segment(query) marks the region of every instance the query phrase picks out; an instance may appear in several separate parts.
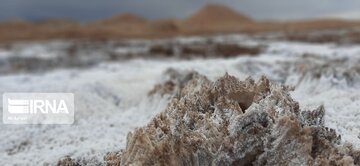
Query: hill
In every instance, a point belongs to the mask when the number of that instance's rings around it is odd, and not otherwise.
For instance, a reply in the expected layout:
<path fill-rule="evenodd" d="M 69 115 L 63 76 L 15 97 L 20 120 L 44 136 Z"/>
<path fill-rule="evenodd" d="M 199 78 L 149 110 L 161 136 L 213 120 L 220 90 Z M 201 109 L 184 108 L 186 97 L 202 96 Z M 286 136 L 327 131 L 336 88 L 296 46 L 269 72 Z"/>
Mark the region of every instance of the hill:
<path fill-rule="evenodd" d="M 98 21 L 97 23 L 108 25 L 112 25 L 117 24 L 115 25 L 122 24 L 130 24 L 134 25 L 145 24 L 147 23 L 147 20 L 144 18 L 140 16 L 134 14 L 128 13 L 121 13 L 123 14 L 116 15 L 106 19 Z"/>
<path fill-rule="evenodd" d="M 253 21 L 248 17 L 237 12 L 226 6 L 218 4 L 208 4 L 183 21 L 184 25 L 190 27 L 194 28 L 207 29 L 220 29 L 220 28 L 224 29 L 236 27 L 246 24 L 252 23 Z"/>
<path fill-rule="evenodd" d="M 360 27 L 360 22 L 338 19 L 319 19 L 311 20 L 279 21 L 254 21 L 250 18 L 230 8 L 220 4 L 208 4 L 201 8 L 192 15 L 184 19 L 149 20 L 137 15 L 129 13 L 123 13 L 105 19 L 87 23 L 82 23 L 64 19 L 51 19 L 41 22 L 31 22 L 24 20 L 16 20 L 4 22 L 0 22 L 0 42 L 16 41 L 23 40 L 37 40 L 60 39 L 80 39 L 99 40 L 131 38 L 152 38 L 171 37 L 181 35 L 199 35 L 229 33 L 253 33 L 276 32 L 294 33 L 311 31 L 315 30 L 342 29 L 352 29 Z M 356 39 L 360 34 L 351 34 L 352 38 Z M 337 36 L 326 37 L 335 39 L 340 38 Z"/>

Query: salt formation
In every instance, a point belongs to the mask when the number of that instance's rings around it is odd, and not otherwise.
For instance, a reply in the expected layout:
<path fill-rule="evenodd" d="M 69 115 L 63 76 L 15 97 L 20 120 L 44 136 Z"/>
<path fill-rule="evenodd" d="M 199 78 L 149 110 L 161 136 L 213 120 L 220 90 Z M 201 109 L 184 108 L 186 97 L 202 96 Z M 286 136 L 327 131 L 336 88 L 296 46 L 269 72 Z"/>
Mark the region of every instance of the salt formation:
<path fill-rule="evenodd" d="M 330 57 L 324 57 L 314 54 L 305 54 L 295 58 L 288 58 L 285 60 L 281 60 L 273 62 L 268 60 L 266 61 L 260 61 L 255 59 L 251 59 L 240 62 L 236 66 L 239 71 L 251 76 L 255 77 L 259 77 L 259 75 L 265 73 L 269 80 L 284 84 L 289 85 L 297 86 L 307 80 L 318 80 L 322 78 L 331 78 L 330 83 L 335 85 L 342 81 L 346 86 L 352 87 L 356 86 L 360 80 L 360 67 L 358 64 L 360 63 L 360 59 L 358 58 Z"/>
<path fill-rule="evenodd" d="M 360 59 L 355 58 L 351 59 L 343 58 L 337 58 L 317 57 L 313 55 L 309 54 L 305 54 L 302 58 L 296 61 L 286 64 L 290 69 L 290 66 L 295 66 L 294 71 L 290 71 L 288 74 L 289 77 L 292 73 L 300 73 L 301 77 L 300 81 L 307 78 L 316 79 L 320 79 L 321 77 L 328 78 L 332 78 L 336 80 L 341 80 L 345 82 L 350 87 L 355 85 L 359 82 L 360 74 L 360 68 L 358 64 L 360 61 Z"/>
<path fill-rule="evenodd" d="M 126 149 L 119 152 L 108 153 L 105 158 L 108 165 L 252 165 L 360 165 L 360 152 L 356 150 L 350 145 L 340 145 L 340 138 L 334 130 L 323 127 L 323 118 L 325 111 L 322 106 L 312 111 L 300 111 L 298 103 L 291 98 L 289 94 L 290 88 L 285 86 L 271 85 L 268 79 L 263 77 L 257 82 L 249 78 L 244 81 L 240 81 L 234 77 L 227 74 L 213 83 L 204 76 L 197 75 L 195 79 L 188 80 L 178 93 L 171 101 L 166 110 L 157 115 L 148 125 L 137 129 L 128 135 Z M 169 91 L 158 91 L 162 93 Z"/>
<path fill-rule="evenodd" d="M 74 159 L 69 156 L 66 156 L 62 158 L 57 162 L 57 164 L 55 165 L 60 166 L 76 166 L 93 165 L 105 165 L 102 162 L 97 160 L 98 159 L 93 158 L 89 159 L 81 158 L 81 157 Z"/>
<path fill-rule="evenodd" d="M 165 78 L 163 82 L 155 85 L 153 89 L 149 92 L 149 96 L 152 96 L 157 94 L 163 96 L 168 95 L 172 96 L 175 95 L 179 95 L 180 92 L 185 86 L 189 81 L 196 79 L 200 79 L 200 77 L 205 77 L 194 71 L 183 71 L 179 72 L 179 71 L 172 68 L 168 68 L 164 73 Z"/>

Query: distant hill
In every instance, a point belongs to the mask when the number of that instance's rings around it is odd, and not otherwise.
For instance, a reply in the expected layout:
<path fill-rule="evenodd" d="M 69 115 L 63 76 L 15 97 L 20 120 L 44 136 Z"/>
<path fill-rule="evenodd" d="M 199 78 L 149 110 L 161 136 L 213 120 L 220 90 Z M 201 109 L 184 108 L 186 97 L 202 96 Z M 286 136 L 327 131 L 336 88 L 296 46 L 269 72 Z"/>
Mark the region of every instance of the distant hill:
<path fill-rule="evenodd" d="M 79 23 L 73 20 L 61 18 L 53 18 L 51 19 L 45 20 L 36 22 L 35 24 L 37 25 L 50 27 L 55 28 L 65 27 L 72 26 L 77 26 L 78 24 Z"/>
<path fill-rule="evenodd" d="M 196 12 L 191 16 L 185 19 L 184 22 L 185 25 L 188 26 L 200 28 L 211 27 L 237 26 L 244 24 L 248 24 L 253 22 L 250 18 L 237 12 L 226 6 L 219 4 L 208 4 L 200 9 L 200 10 Z"/>
<path fill-rule="evenodd" d="M 17 20 L 13 20 L 2 22 L 0 22 L 0 27 L 18 28 L 24 28 L 33 26 L 33 23 L 25 20 L 19 19 L 15 19 Z"/>
<path fill-rule="evenodd" d="M 140 16 L 134 14 L 128 13 L 121 13 L 123 14 L 116 15 L 109 18 L 102 20 L 96 22 L 98 23 L 107 25 L 122 24 L 130 24 L 134 25 L 145 24 L 147 23 L 147 20 L 144 18 Z"/>
<path fill-rule="evenodd" d="M 253 33 L 276 32 L 295 33 L 315 30 L 338 29 L 349 29 L 360 28 L 360 21 L 354 21 L 339 19 L 321 19 L 305 20 L 283 21 L 256 21 L 226 6 L 219 4 L 208 4 L 201 8 L 192 15 L 184 19 L 147 20 L 143 17 L 129 13 L 124 13 L 110 17 L 105 19 L 87 23 L 82 23 L 64 19 L 51 19 L 41 22 L 31 22 L 24 20 L 12 20 L 4 22 L 0 22 L 0 42 L 16 41 L 23 40 L 37 40 L 60 39 L 80 39 L 99 40 L 133 38 L 153 38 L 170 37 L 180 35 L 198 35 L 232 33 Z"/>

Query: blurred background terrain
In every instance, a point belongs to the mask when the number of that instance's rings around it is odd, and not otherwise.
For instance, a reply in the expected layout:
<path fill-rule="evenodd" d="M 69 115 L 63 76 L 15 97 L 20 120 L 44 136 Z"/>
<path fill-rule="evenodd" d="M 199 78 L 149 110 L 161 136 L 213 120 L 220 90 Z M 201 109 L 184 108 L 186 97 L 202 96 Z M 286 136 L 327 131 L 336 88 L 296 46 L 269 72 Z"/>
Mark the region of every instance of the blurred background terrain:
<path fill-rule="evenodd" d="M 185 10 L 183 6 L 179 6 L 180 13 L 174 15 L 166 11 L 177 7 L 164 4 L 164 6 L 158 1 L 160 11 L 165 10 L 164 12 L 154 11 L 142 12 L 141 8 L 127 9 L 123 7 L 124 12 L 116 14 L 113 8 L 108 9 L 114 13 L 112 16 L 98 18 L 96 14 L 83 9 L 92 5 L 92 2 L 77 7 L 79 11 L 72 11 L 74 15 L 70 17 L 67 12 L 68 2 L 64 2 L 63 6 L 59 6 L 56 11 L 44 10 L 42 14 L 35 10 L 43 10 L 43 8 L 55 8 L 56 2 L 52 5 L 45 3 L 39 7 L 25 3 L 22 7 L 19 1 L 19 8 L 14 8 L 6 9 L 6 3 L 1 7 L 4 14 L 1 18 L 0 29 L 0 42 L 35 40 L 60 39 L 81 39 L 100 40 L 138 38 L 159 38 L 179 36 L 236 33 L 250 33 L 248 34 L 271 32 L 283 32 L 287 38 L 301 40 L 307 40 L 308 37 L 300 34 L 306 32 L 318 30 L 351 30 L 356 29 L 360 26 L 360 22 L 356 18 L 356 13 L 348 14 L 349 18 L 343 13 L 335 13 L 342 11 L 347 8 L 334 2 L 329 3 L 329 9 L 334 8 L 334 5 L 338 5 L 340 9 L 332 11 L 327 11 L 326 4 L 320 9 L 312 7 L 306 8 L 300 8 L 305 12 L 299 12 L 296 3 L 287 6 L 283 5 L 284 8 L 288 7 L 290 9 L 277 9 L 284 12 L 279 14 L 271 5 L 267 8 L 263 7 L 267 4 L 258 2 L 258 6 L 262 6 L 265 11 L 256 8 L 246 12 L 255 16 L 260 14 L 259 18 L 254 18 L 223 4 L 216 3 L 206 4 L 198 8 L 191 7 L 192 11 Z M 326 34 L 311 40 L 335 40 L 333 35 Z M 358 35 L 358 31 L 345 33 L 341 35 L 355 39 Z M 21 10 L 21 7 L 25 8 L 24 11 L 27 15 L 21 12 L 11 15 L 8 10 Z M 307 11 L 311 13 L 318 10 L 318 13 L 310 16 Z M 269 12 L 266 18 L 265 12 Z M 103 16 L 102 12 L 97 14 Z M 35 13 L 26 12 L 29 10 Z M 125 7 L 127 3 L 123 2 Z M 309 4 L 305 2 L 300 4 Z M 247 0 L 242 3 L 246 4 Z M 276 4 L 280 2 L 272 2 Z M 287 11 L 291 9 L 295 11 Z M 167 7 L 170 9 L 163 9 Z M 76 18 L 83 15 L 83 17 Z"/>

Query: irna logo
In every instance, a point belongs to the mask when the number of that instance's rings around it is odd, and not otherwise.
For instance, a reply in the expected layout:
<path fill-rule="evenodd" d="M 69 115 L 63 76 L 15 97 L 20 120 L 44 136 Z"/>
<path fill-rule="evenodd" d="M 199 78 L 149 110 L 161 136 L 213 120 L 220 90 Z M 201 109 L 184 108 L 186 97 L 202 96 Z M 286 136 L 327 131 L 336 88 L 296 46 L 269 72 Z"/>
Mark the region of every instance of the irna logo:
<path fill-rule="evenodd" d="M 3 122 L 6 124 L 72 124 L 74 120 L 74 95 L 71 93 L 4 93 L 3 96 Z"/>
<path fill-rule="evenodd" d="M 14 114 L 34 114 L 41 113 L 46 114 L 51 113 L 55 114 L 64 113 L 68 114 L 69 113 L 68 108 L 64 100 L 16 100 L 8 99 L 8 109 L 9 113 Z"/>

